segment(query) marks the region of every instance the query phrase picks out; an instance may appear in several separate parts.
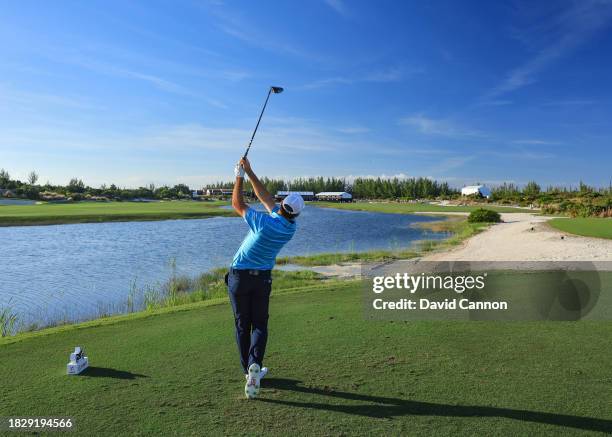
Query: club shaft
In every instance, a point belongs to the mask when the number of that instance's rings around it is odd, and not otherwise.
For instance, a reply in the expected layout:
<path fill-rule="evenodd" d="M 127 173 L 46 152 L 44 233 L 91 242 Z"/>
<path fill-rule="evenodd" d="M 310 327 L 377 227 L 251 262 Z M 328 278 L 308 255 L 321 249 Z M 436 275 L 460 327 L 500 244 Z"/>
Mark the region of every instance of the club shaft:
<path fill-rule="evenodd" d="M 271 87 L 268 93 L 264 104 L 253 133 L 248 145 L 248 146 L 243 157 L 244 158 L 246 158 L 250 149 L 262 117 L 267 105 L 270 95 L 272 91 Z"/>

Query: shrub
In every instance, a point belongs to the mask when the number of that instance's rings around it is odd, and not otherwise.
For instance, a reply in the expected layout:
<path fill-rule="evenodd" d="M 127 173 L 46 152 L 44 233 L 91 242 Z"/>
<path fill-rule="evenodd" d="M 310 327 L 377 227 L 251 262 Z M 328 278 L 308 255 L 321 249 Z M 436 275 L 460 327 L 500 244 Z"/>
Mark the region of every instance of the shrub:
<path fill-rule="evenodd" d="M 471 212 L 468 218 L 468 222 L 476 223 L 487 222 L 496 223 L 501 222 L 500 214 L 492 210 L 484 209 L 485 208 L 480 208 Z"/>
<path fill-rule="evenodd" d="M 0 309 L 0 337 L 5 337 L 14 334 L 18 325 L 19 317 L 16 313 L 13 312 L 11 307 L 9 306 Z"/>
<path fill-rule="evenodd" d="M 558 204 L 551 204 L 549 205 L 544 205 L 542 208 L 542 213 L 548 215 L 552 215 L 561 214 L 561 210 Z"/>

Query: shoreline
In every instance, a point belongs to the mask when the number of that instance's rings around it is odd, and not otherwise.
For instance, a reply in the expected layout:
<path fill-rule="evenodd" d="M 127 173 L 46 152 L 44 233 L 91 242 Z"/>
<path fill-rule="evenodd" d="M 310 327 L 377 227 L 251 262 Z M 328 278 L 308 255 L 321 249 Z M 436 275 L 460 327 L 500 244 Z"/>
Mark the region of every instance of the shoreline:
<path fill-rule="evenodd" d="M 282 268 L 283 265 L 290 264 L 297 259 L 317 264 L 326 259 L 328 265 L 336 265 L 338 261 L 343 259 L 376 260 L 403 260 L 415 258 L 423 251 L 428 251 L 434 248 L 456 243 L 457 234 L 472 235 L 480 231 L 483 225 L 473 225 L 461 220 L 450 220 L 446 221 L 435 221 L 416 224 L 417 226 L 439 232 L 450 232 L 449 236 L 439 240 L 418 240 L 414 245 L 401 250 L 389 251 L 384 250 L 346 253 L 325 253 L 311 256 L 280 258 L 275 269 L 276 292 L 282 294 L 294 289 L 297 283 L 298 288 L 308 287 L 318 283 L 333 281 L 338 279 L 325 274 L 321 274 L 303 264 L 295 268 Z M 222 280 L 225 268 L 217 268 L 191 276 L 180 276 L 171 278 L 153 293 L 157 300 L 142 308 L 106 315 L 94 316 L 88 320 L 71 322 L 62 321 L 39 325 L 35 322 L 28 325 L 18 324 L 16 326 L 16 336 L 69 326 L 78 325 L 116 317 L 124 317 L 136 314 L 147 314 L 165 308 L 177 308 L 220 299 L 224 302 L 225 287 Z M 128 293 L 126 300 L 133 300 L 135 296 Z M 14 314 L 9 307 L 9 316 Z M 15 335 L 9 335 L 9 339 Z"/>
<path fill-rule="evenodd" d="M 341 282 L 361 277 L 364 265 L 369 269 L 395 264 L 399 269 L 403 264 L 423 261 L 565 261 L 589 261 L 612 262 L 612 240 L 576 236 L 559 231 L 548 225 L 547 221 L 553 218 L 522 213 L 503 213 L 504 224 L 472 224 L 457 218 L 467 213 L 457 212 L 446 215 L 455 219 L 421 223 L 417 226 L 450 233 L 449 237 L 439 240 L 423 240 L 416 242 L 414 246 L 397 251 L 371 251 L 348 253 L 328 253 L 310 256 L 282 258 L 278 260 L 276 269 L 281 276 L 310 272 L 321 276 L 320 281 L 337 280 Z M 69 323 L 61 326 L 53 325 L 37 329 L 19 331 L 16 336 L 61 328 L 65 326 L 77 326 L 107 319 L 122 318 L 138 315 L 145 316 L 169 309 L 186 310 L 199 303 L 219 300 L 219 296 L 201 297 L 197 300 L 188 300 L 193 291 L 177 290 L 185 299 L 160 304 L 153 309 L 144 308 L 137 311 L 115 314 L 109 317 L 96 317 L 84 322 Z M 217 269 L 197 275 L 192 280 L 217 273 Z M 277 292 L 284 293 L 292 288 L 282 286 Z M 178 284 L 185 278 L 175 278 Z M 177 284 L 167 284 L 171 288 Z M 167 298 L 175 299 L 174 294 Z M 309 283 L 305 288 L 313 286 Z"/>
<path fill-rule="evenodd" d="M 187 201 L 168 201 L 166 202 L 118 202 L 110 203 L 78 202 L 67 204 L 8 205 L 0 205 L 0 227 L 43 226 L 87 223 L 126 222 L 201 219 L 216 217 L 228 217 L 235 216 L 234 212 L 225 208 L 226 202 L 213 201 L 209 202 Z"/>
<path fill-rule="evenodd" d="M 185 303 L 178 305 L 161 307 L 149 310 L 144 310 L 96 318 L 89 320 L 72 323 L 66 323 L 31 331 L 23 331 L 16 334 L 4 337 L 0 337 L 0 346 L 17 343 L 22 341 L 69 331 L 76 331 L 82 329 L 86 329 L 112 325 L 151 318 L 166 314 L 170 314 L 184 312 L 209 307 L 229 304 L 229 299 L 226 295 L 225 297 L 215 297 L 210 299 L 193 302 Z M 324 280 L 317 284 L 313 284 L 286 289 L 282 292 L 277 294 L 277 296 L 289 296 L 295 294 L 314 292 L 328 287 L 335 281 Z M 336 281 L 339 287 L 344 287 L 349 286 L 355 281 L 347 280 Z"/>
<path fill-rule="evenodd" d="M 218 217 L 230 217 L 234 216 L 233 214 L 206 212 L 207 213 L 181 214 L 153 215 L 110 215 L 88 216 L 73 216 L 65 218 L 50 219 L 44 218 L 41 219 L 37 218 L 31 219 L 23 217 L 19 217 L 19 221 L 4 220 L 0 216 L 0 227 L 19 227 L 42 226 L 64 225 L 75 224 L 110 223 L 141 222 L 179 220 L 183 220 L 204 219 Z"/>

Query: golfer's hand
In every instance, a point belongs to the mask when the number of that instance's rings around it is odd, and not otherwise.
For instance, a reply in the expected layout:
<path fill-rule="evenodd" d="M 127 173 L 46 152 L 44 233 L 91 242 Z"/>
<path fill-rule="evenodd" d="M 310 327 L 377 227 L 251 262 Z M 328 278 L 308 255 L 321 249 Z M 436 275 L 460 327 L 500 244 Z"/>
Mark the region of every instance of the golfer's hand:
<path fill-rule="evenodd" d="M 250 174 L 252 171 L 252 169 L 249 161 L 248 158 L 242 158 L 239 163 L 244 169 L 247 174 Z"/>
<path fill-rule="evenodd" d="M 237 163 L 235 166 L 234 171 L 235 177 L 237 177 L 244 178 L 245 170 L 241 164 L 242 163 Z"/>

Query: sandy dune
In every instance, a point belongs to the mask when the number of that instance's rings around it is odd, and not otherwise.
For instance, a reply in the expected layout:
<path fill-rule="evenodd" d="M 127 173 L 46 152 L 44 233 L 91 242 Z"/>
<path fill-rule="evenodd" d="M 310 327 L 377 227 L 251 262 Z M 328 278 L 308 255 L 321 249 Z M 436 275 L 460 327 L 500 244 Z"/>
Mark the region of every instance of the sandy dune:
<path fill-rule="evenodd" d="M 493 226 L 484 232 L 471 238 L 458 248 L 449 251 L 431 254 L 422 259 L 426 261 L 612 261 L 612 240 L 584 237 L 563 233 L 552 228 L 545 223 L 551 218 L 523 213 L 505 213 L 501 215 L 504 222 Z"/>

